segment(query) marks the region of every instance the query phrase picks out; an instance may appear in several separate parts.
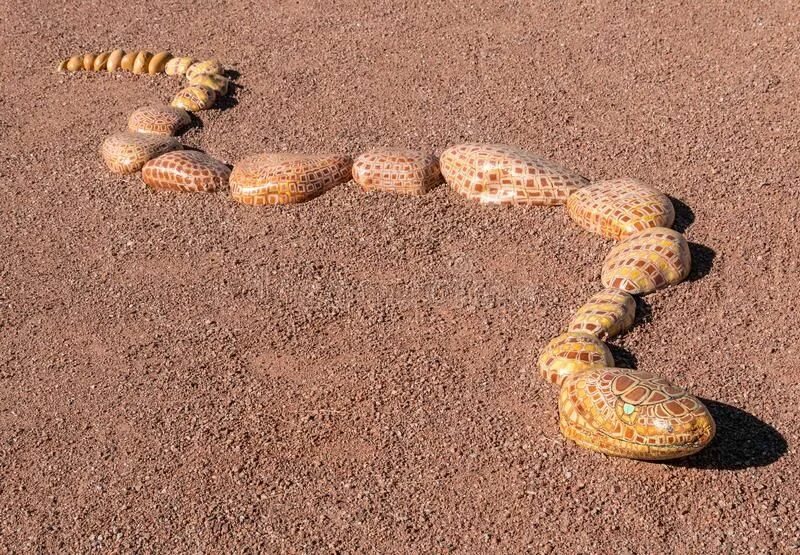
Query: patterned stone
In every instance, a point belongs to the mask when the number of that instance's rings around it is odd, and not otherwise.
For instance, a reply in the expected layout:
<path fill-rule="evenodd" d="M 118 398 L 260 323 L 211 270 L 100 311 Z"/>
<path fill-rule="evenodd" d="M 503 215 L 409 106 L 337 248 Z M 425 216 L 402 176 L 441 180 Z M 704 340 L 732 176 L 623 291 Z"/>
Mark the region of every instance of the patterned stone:
<path fill-rule="evenodd" d="M 164 154 L 147 162 L 142 169 L 142 180 L 151 188 L 155 190 L 186 192 L 211 192 L 227 187 L 230 170 L 225 164 L 202 152 L 186 150 L 180 150 Z"/>
<path fill-rule="evenodd" d="M 192 85 L 201 86 L 214 91 L 220 96 L 223 96 L 227 94 L 229 85 L 229 79 L 223 75 L 215 74 L 200 74 L 194 76 L 189 80 L 189 84 Z"/>
<path fill-rule="evenodd" d="M 112 135 L 105 139 L 101 147 L 101 154 L 106 164 L 111 171 L 124 174 L 137 172 L 149 160 L 170 151 L 182 149 L 180 142 L 173 137 L 151 134 L 128 132 L 123 132 Z"/>
<path fill-rule="evenodd" d="M 387 148 L 381 148 L 364 153 L 357 157 L 353 165 L 353 180 L 365 191 L 376 190 L 416 196 L 425 194 L 441 182 L 441 174 L 435 156 L 419 151 L 405 149 Z"/>
<path fill-rule="evenodd" d="M 451 188 L 466 198 L 489 204 L 557 205 L 565 203 L 572 192 L 589 184 L 586 179 L 557 165 L 553 162 L 511 146 L 491 144 L 461 144 L 447 148 L 440 157 L 441 172 Z"/>
<path fill-rule="evenodd" d="M 578 225 L 587 230 L 615 240 L 622 239 L 638 231 L 654 227 L 671 227 L 675 217 L 674 208 L 669 198 L 659 191 L 633 179 L 623 178 L 595 182 L 589 186 L 578 190 L 570 196 L 567 202 L 567 210 L 569 215 Z"/>
<path fill-rule="evenodd" d="M 198 75 L 207 74 L 223 74 L 223 66 L 216 60 L 206 60 L 201 62 L 197 62 L 191 65 L 186 71 L 186 79 L 191 80 Z"/>
<path fill-rule="evenodd" d="M 191 85 L 179 91 L 175 96 L 171 102 L 171 106 L 193 112 L 205 110 L 212 107 L 216 99 L 216 92 L 203 86 L 195 85 Z"/>
<path fill-rule="evenodd" d="M 632 294 L 645 294 L 667 286 L 677 284 L 688 276 L 691 268 L 691 257 L 688 244 L 682 234 L 667 228 L 651 228 L 632 235 L 614 247 L 607 256 L 603 265 L 601 277 L 604 286 L 619 289 Z"/>
<path fill-rule="evenodd" d="M 576 312 L 568 324 L 568 331 L 573 332 L 582 332 L 591 334 L 602 340 L 611 338 L 629 329 L 634 324 L 636 309 L 635 299 L 629 294 L 618 289 L 608 288 L 595 294 L 582 306 Z"/>
<path fill-rule="evenodd" d="M 128 125 L 128 129 L 135 132 L 165 135 L 174 135 L 183 128 L 187 126 L 191 123 L 191 119 L 188 113 L 184 109 L 161 105 L 163 106 L 148 106 L 140 108 L 134 111 L 129 118 Z"/>
<path fill-rule="evenodd" d="M 570 332 L 561 335 L 550 341 L 541 354 L 538 361 L 539 373 L 545 380 L 555 384 L 560 385 L 567 376 L 595 368 L 614 367 L 614 359 L 608 347 L 603 342 L 593 335 L 585 333 L 574 333 Z"/>
<path fill-rule="evenodd" d="M 562 434 L 582 447 L 611 455 L 646 460 L 660 460 L 684 457 L 700 451 L 711 441 L 715 433 L 715 423 L 707 409 L 699 400 L 654 374 L 639 371 L 615 368 L 600 368 L 569 376 L 563 381 L 559 401 L 559 419 Z"/>
<path fill-rule="evenodd" d="M 169 60 L 165 66 L 165 74 L 172 76 L 183 76 L 191 65 L 196 62 L 190 57 L 177 57 Z"/>
<path fill-rule="evenodd" d="M 237 201 L 245 204 L 256 205 L 288 204 L 304 202 L 312 199 L 340 184 L 347 182 L 351 177 L 352 159 L 347 155 L 313 155 L 282 153 L 264 153 L 245 158 L 235 165 L 230 177 L 231 196 Z"/>

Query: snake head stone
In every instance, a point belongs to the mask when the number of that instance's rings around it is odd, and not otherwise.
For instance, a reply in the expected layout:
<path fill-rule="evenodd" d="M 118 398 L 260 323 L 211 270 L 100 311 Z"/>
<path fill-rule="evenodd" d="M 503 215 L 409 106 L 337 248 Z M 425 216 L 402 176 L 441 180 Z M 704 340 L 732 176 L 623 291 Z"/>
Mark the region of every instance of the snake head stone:
<path fill-rule="evenodd" d="M 563 382 L 559 402 L 560 427 L 563 435 L 583 447 L 611 455 L 644 460 L 664 460 L 684 457 L 696 453 L 708 445 L 715 435 L 715 423 L 707 408 L 696 398 L 657 375 L 640 371 L 616 368 L 598 368 L 569 376 Z"/>

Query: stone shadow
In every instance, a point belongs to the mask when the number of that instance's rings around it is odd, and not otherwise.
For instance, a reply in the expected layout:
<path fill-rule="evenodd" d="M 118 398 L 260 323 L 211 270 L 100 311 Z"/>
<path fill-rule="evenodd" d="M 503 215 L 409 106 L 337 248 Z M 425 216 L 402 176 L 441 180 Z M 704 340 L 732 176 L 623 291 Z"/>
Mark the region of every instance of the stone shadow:
<path fill-rule="evenodd" d="M 614 359 L 614 366 L 621 368 L 636 369 L 638 364 L 638 360 L 634 354 L 624 347 L 610 343 L 606 343 Z"/>
<path fill-rule="evenodd" d="M 716 256 L 716 252 L 712 249 L 706 246 L 696 243 L 688 242 L 692 260 L 692 267 L 689 275 L 687 281 L 696 281 L 703 278 L 710 273 L 713 267 Z"/>
<path fill-rule="evenodd" d="M 671 196 L 668 196 L 675 210 L 675 220 L 672 228 L 681 233 L 685 233 L 688 228 L 695 220 L 695 214 L 691 208 L 681 200 Z"/>
<path fill-rule="evenodd" d="M 724 403 L 704 399 L 700 399 L 710 411 L 717 425 L 716 435 L 709 446 L 699 453 L 688 458 L 671 462 L 673 466 L 702 469 L 733 470 L 742 470 L 747 468 L 766 466 L 779 460 L 788 450 L 788 444 L 784 437 L 773 427 L 745 411 Z"/>
<path fill-rule="evenodd" d="M 230 80 L 227 94 L 220 98 L 218 98 L 213 108 L 223 112 L 232 108 L 238 104 L 238 92 L 242 87 Z"/>

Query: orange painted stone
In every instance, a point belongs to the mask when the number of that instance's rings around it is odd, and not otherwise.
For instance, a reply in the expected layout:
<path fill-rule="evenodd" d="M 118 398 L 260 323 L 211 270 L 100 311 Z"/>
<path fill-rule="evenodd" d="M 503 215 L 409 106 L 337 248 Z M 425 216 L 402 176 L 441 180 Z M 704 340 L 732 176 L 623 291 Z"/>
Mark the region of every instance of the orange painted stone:
<path fill-rule="evenodd" d="M 136 110 L 130 115 L 128 123 L 128 129 L 133 132 L 158 134 L 163 135 L 174 135 L 179 131 L 191 123 L 191 119 L 187 111 L 183 109 L 165 105 L 159 106 L 145 106 Z"/>
<path fill-rule="evenodd" d="M 205 153 L 197 151 L 181 150 L 167 153 L 147 162 L 142 169 L 142 180 L 151 188 L 155 190 L 186 192 L 211 192 L 227 187 L 230 171 L 226 165 Z"/>
<path fill-rule="evenodd" d="M 445 149 L 440 158 L 441 171 L 449 186 L 456 192 L 469 199 L 488 204 L 564 205 L 572 192 L 589 184 L 586 179 L 550 161 L 512 146 L 492 144 L 460 144 Z"/>
<path fill-rule="evenodd" d="M 347 155 L 325 154 L 316 155 L 283 153 L 265 153 L 248 157 L 235 164 L 230 177 L 230 188 L 233 199 L 244 204 L 257 205 L 291 204 L 304 202 L 317 197 L 334 187 L 351 180 L 352 159 Z"/>
<path fill-rule="evenodd" d="M 634 294 L 645 294 L 667 286 L 677 284 L 688 276 L 691 268 L 691 256 L 687 241 L 679 232 L 666 228 L 650 228 L 630 236 L 614 247 L 608 254 L 604 262 L 601 275 L 602 285 Z"/>
<path fill-rule="evenodd" d="M 582 306 L 574 314 L 568 325 L 568 331 L 573 332 L 580 332 L 589 333 L 603 340 L 611 338 L 629 329 L 635 321 L 636 307 L 636 301 L 629 293 L 613 288 L 607 288 L 595 294 Z"/>
<path fill-rule="evenodd" d="M 560 385 L 567 376 L 600 367 L 613 367 L 614 359 L 608 347 L 594 335 L 583 333 L 568 332 L 557 337 L 550 341 L 541 354 L 538 361 L 540 375 L 548 382 Z"/>
<path fill-rule="evenodd" d="M 562 385 L 559 401 L 559 420 L 562 434 L 582 447 L 610 455 L 645 460 L 663 460 L 683 457 L 696 453 L 708 445 L 715 435 L 715 423 L 707 409 L 700 400 L 658 376 L 646 372 L 615 368 L 599 368 L 566 377 Z"/>
<path fill-rule="evenodd" d="M 181 143 L 174 137 L 152 134 L 129 132 L 123 132 L 112 135 L 105 139 L 101 147 L 101 154 L 106 164 L 111 171 L 122 174 L 133 173 L 141 169 L 147 161 L 169 151 L 182 149 Z"/>
<path fill-rule="evenodd" d="M 634 179 L 623 178 L 595 182 L 587 187 L 575 191 L 567 200 L 567 211 L 572 220 L 588 231 L 616 240 L 622 239 L 638 231 L 655 227 L 671 227 L 675 217 L 674 208 L 669 198 L 661 192 Z"/>
<path fill-rule="evenodd" d="M 353 179 L 364 191 L 375 190 L 415 196 L 423 195 L 441 183 L 442 179 L 437 160 L 434 155 L 414 150 L 390 148 L 381 148 L 364 153 L 357 157 L 353 165 Z"/>

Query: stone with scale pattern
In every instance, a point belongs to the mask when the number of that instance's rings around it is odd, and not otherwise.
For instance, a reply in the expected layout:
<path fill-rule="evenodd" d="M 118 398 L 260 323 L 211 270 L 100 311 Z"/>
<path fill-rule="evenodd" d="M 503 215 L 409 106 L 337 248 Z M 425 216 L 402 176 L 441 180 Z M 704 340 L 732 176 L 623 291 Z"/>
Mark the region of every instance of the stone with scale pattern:
<path fill-rule="evenodd" d="M 586 179 L 550 161 L 512 146 L 492 144 L 459 144 L 445 149 L 440 158 L 441 171 L 447 183 L 453 190 L 469 199 L 488 204 L 547 205 L 559 205 L 565 203 L 572 192 L 589 184 Z"/>
<path fill-rule="evenodd" d="M 232 198 L 239 202 L 252 205 L 268 205 L 301 203 L 317 197 L 334 187 L 350 180 L 351 176 L 352 161 L 349 156 L 330 154 L 313 155 L 285 153 L 265 153 L 248 157 L 235 164 L 229 180 Z"/>
<path fill-rule="evenodd" d="M 701 451 L 715 436 L 715 423 L 707 409 L 698 399 L 660 377 L 646 372 L 615 368 L 600 368 L 569 376 L 563 381 L 559 401 L 559 420 L 562 434 L 582 447 L 615 456 L 646 460 L 663 460 L 683 457 Z"/>
<path fill-rule="evenodd" d="M 568 332 L 557 337 L 550 341 L 541 354 L 538 361 L 540 374 L 546 381 L 560 385 L 567 376 L 600 367 L 610 367 L 614 365 L 614 359 L 608 347 L 593 334 Z"/>
<path fill-rule="evenodd" d="M 230 169 L 223 163 L 203 152 L 188 150 L 181 150 L 167 153 L 147 162 L 142 169 L 142 180 L 151 188 L 155 190 L 185 192 L 212 192 L 226 187 L 229 179 Z"/>
<path fill-rule="evenodd" d="M 687 241 L 682 234 L 667 228 L 651 228 L 633 234 L 614 247 L 608 254 L 604 262 L 601 275 L 602 285 L 634 294 L 645 294 L 667 286 L 677 284 L 688 276 L 691 268 L 691 256 Z"/>
<path fill-rule="evenodd" d="M 654 227 L 670 227 L 674 221 L 675 213 L 672 203 L 668 197 L 659 191 L 646 185 L 635 179 L 623 178 L 596 182 L 573 193 L 567 201 L 567 211 L 572 220 L 584 229 L 615 240 L 622 239 L 638 231 Z"/>
<path fill-rule="evenodd" d="M 364 191 L 375 190 L 415 196 L 423 195 L 441 183 L 441 175 L 435 155 L 413 150 L 393 148 L 380 148 L 362 154 L 355 159 L 353 166 L 353 179 Z"/>
<path fill-rule="evenodd" d="M 568 325 L 568 331 L 573 332 L 582 332 L 591 334 L 603 340 L 611 338 L 629 329 L 634 323 L 636 311 L 636 301 L 629 293 L 613 288 L 607 288 L 595 294 L 582 306 L 574 314 Z"/>
<path fill-rule="evenodd" d="M 148 160 L 170 151 L 183 149 L 181 143 L 174 137 L 161 135 L 131 132 L 122 132 L 110 136 L 105 139 L 101 147 L 101 154 L 106 164 L 111 171 L 122 174 L 133 173 L 141 169 Z"/>
<path fill-rule="evenodd" d="M 148 106 L 137 109 L 129 116 L 128 127 L 129 131 L 141 133 L 148 133 L 164 135 L 174 135 L 183 128 L 187 126 L 191 123 L 191 118 L 185 109 L 164 105 L 162 106 Z"/>

